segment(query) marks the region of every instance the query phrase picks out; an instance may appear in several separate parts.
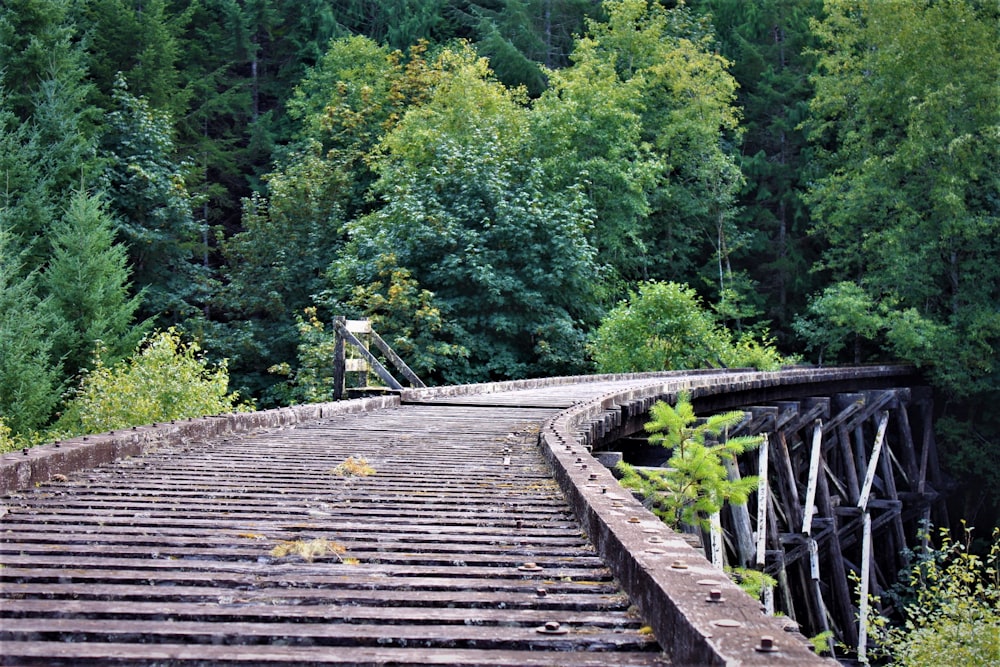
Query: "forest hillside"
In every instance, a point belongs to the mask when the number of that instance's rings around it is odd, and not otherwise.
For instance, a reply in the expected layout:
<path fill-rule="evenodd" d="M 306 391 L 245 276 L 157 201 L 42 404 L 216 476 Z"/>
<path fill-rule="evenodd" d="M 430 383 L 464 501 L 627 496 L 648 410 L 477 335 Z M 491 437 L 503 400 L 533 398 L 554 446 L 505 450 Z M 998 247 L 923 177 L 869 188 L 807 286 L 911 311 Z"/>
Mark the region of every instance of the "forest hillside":
<path fill-rule="evenodd" d="M 971 522 L 997 520 L 1000 474 L 994 462 L 1000 446 L 1000 93 L 1000 7 L 984 0 L 263 0 L 4 0 L 0 19 L 0 441 L 17 448 L 84 428 L 83 398 L 113 393 L 145 372 L 171 377 L 175 357 L 205 379 L 205 404 L 269 406 L 322 398 L 327 387 L 324 362 L 332 316 L 368 317 L 422 378 L 436 384 L 653 366 L 902 361 L 918 365 L 938 392 L 938 438 L 954 478 L 959 513 Z M 684 355 L 642 357 L 643 328 L 667 321 L 683 323 Z M 624 352 L 606 346 L 631 328 L 641 334 Z"/>

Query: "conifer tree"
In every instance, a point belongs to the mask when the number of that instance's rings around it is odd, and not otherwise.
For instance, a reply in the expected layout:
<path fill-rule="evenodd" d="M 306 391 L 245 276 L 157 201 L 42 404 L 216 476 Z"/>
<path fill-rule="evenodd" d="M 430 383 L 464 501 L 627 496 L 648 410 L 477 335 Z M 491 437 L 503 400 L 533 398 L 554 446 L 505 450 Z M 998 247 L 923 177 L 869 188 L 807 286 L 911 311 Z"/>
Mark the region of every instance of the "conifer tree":
<path fill-rule="evenodd" d="M 4 222 L 4 208 L 0 204 L 0 419 L 14 434 L 28 437 L 47 423 L 61 393 L 59 360 L 52 355 L 51 342 L 55 323 L 47 316 L 47 304 L 37 296 L 37 273 L 32 271 L 24 272 L 24 252 L 13 235 L 6 229 Z"/>
<path fill-rule="evenodd" d="M 50 259 L 40 282 L 48 294 L 48 307 L 66 326 L 53 345 L 53 353 L 63 360 L 67 373 L 71 375 L 90 366 L 97 344 L 105 350 L 104 359 L 111 364 L 130 353 L 139 342 L 147 326 L 133 324 L 140 305 L 141 295 L 129 297 L 127 253 L 123 245 L 115 243 L 114 224 L 101 197 L 78 191 L 73 195 L 63 216 L 54 222 L 47 237 L 51 247 Z"/>
<path fill-rule="evenodd" d="M 151 108 L 146 100 L 131 94 L 123 78 L 118 78 L 114 93 L 115 109 L 109 114 L 104 142 L 108 165 L 104 173 L 105 189 L 109 198 L 110 208 L 118 222 L 120 233 L 127 244 L 133 279 L 137 288 L 144 289 L 143 315 L 159 317 L 166 324 L 176 324 L 198 315 L 200 307 L 214 288 L 209 270 L 203 265 L 204 229 L 194 218 L 191 199 L 186 189 L 184 165 L 174 159 L 170 121 L 166 115 Z"/>

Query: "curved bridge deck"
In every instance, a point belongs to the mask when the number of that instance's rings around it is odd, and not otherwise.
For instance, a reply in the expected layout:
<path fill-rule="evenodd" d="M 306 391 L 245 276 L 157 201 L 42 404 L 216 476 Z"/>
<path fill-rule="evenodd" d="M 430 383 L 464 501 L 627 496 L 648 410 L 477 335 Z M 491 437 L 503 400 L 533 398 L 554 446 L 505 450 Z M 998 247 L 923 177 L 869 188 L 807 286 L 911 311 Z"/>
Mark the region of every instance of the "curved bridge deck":
<path fill-rule="evenodd" d="M 614 406 L 661 396 L 684 375 L 627 377 L 481 386 L 471 390 L 433 389 L 382 398 L 216 419 L 81 439 L 0 457 L 0 606 L 0 654 L 3 664 L 179 664 L 614 665 L 725 664 L 733 656 L 742 664 L 807 664 L 820 662 L 792 637 L 778 635 L 779 653 L 757 651 L 761 634 L 781 633 L 780 624 L 759 614 L 755 605 L 622 491 L 579 444 L 581 431 Z M 666 603 L 645 590 L 673 588 L 695 608 L 675 605 L 687 621 L 653 618 Z M 365 458 L 375 474 L 345 476 L 337 467 L 350 457 Z M 721 588 L 729 602 L 724 609 L 705 603 L 705 582 Z M 690 564 L 683 572 L 667 572 L 678 553 Z M 103 457 L 130 455 L 97 467 L 82 467 Z M 697 386 L 718 386 L 720 379 L 704 373 Z M 631 559 L 607 558 L 611 548 L 631 553 Z M 616 538 L 634 543 L 613 548 Z M 685 577 L 675 585 L 661 577 Z"/>

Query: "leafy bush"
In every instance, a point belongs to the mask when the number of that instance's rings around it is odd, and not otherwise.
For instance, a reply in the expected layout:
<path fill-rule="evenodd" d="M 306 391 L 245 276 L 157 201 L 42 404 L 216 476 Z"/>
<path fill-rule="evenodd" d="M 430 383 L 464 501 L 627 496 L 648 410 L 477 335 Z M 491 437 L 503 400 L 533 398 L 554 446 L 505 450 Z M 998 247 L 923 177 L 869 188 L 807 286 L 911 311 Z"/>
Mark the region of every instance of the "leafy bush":
<path fill-rule="evenodd" d="M 945 529 L 940 530 L 941 547 L 920 554 L 909 570 L 902 572 L 903 591 L 893 596 L 902 608 L 903 624 L 893 625 L 884 617 L 873 613 L 869 621 L 872 628 L 871 636 L 879 645 L 873 655 L 888 659 L 890 665 L 900 667 L 924 667 L 960 665 L 1000 665 L 1000 528 L 995 528 L 992 535 L 992 543 L 985 557 L 978 556 L 969 550 L 971 530 L 966 529 L 966 542 L 954 541 Z"/>
<path fill-rule="evenodd" d="M 200 348 L 196 343 L 184 343 L 176 329 L 170 329 L 152 334 L 140 345 L 132 356 L 109 367 L 104 365 L 99 353 L 93 369 L 84 375 L 54 430 L 70 434 L 94 433 L 137 425 L 243 410 L 237 393 L 227 393 L 228 375 L 225 361 L 213 367 L 199 354 Z"/>
<path fill-rule="evenodd" d="M 590 342 L 589 350 L 601 372 L 614 373 L 714 367 L 741 367 L 750 366 L 763 370 L 774 370 L 784 361 L 767 339 L 759 340 L 746 333 L 736 340 L 730 331 L 717 323 L 714 315 L 704 307 L 695 290 L 686 285 L 672 282 L 649 282 L 641 285 L 638 292 L 631 292 L 629 300 L 620 303 L 605 316 Z"/>

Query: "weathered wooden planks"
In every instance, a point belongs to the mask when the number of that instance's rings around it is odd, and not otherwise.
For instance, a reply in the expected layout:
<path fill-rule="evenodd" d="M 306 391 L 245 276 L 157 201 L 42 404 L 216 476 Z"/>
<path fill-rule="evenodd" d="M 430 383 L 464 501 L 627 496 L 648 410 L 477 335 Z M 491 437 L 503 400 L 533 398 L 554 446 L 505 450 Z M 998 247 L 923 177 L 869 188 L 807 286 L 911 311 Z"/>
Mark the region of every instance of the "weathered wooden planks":
<path fill-rule="evenodd" d="M 359 664 L 602 664 L 666 664 L 663 654 L 581 532 L 537 449 L 537 426 L 553 410 L 477 407 L 415 406 L 351 416 L 243 437 L 230 437 L 176 446 L 73 476 L 6 498 L 0 545 L 0 633 L 3 662 L 14 664 Z M 309 561 L 297 556 L 276 557 L 270 550 L 283 542 L 334 541 L 344 553 L 323 553 Z M 377 473 L 363 477 L 342 477 L 331 471 L 349 456 L 364 457 Z"/>

